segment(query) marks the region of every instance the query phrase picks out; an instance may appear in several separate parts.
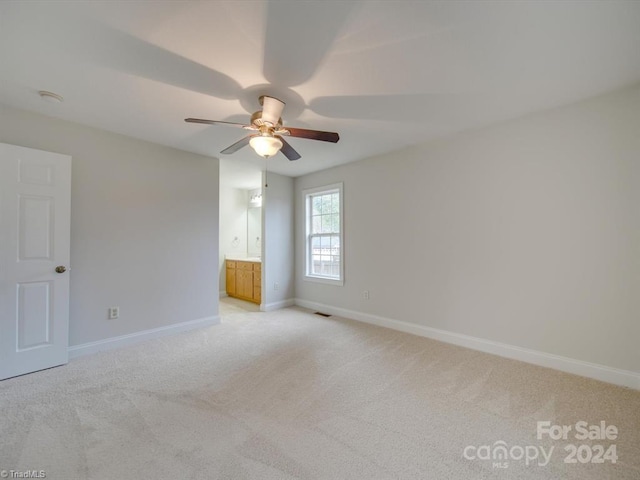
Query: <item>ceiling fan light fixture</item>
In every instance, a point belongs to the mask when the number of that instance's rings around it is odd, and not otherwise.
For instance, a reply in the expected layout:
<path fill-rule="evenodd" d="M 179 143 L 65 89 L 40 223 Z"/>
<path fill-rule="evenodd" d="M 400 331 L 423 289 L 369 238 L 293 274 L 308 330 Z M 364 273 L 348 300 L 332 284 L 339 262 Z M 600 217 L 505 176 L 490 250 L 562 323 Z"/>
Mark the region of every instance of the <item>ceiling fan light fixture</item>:
<path fill-rule="evenodd" d="M 277 138 L 272 136 L 268 136 L 260 135 L 251 138 L 249 143 L 254 150 L 257 154 L 266 158 L 274 155 L 281 149 L 283 145 L 282 141 Z"/>

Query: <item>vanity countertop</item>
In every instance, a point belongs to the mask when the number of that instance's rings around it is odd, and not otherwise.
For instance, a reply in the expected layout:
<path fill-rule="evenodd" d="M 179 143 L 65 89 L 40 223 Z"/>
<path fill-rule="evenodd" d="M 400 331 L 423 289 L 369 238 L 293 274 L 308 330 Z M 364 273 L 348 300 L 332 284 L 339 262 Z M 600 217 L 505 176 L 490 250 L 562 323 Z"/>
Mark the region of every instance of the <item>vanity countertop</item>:
<path fill-rule="evenodd" d="M 261 263 L 261 258 L 259 257 L 248 257 L 232 256 L 228 256 L 224 258 L 226 259 L 224 260 L 239 261 Z"/>

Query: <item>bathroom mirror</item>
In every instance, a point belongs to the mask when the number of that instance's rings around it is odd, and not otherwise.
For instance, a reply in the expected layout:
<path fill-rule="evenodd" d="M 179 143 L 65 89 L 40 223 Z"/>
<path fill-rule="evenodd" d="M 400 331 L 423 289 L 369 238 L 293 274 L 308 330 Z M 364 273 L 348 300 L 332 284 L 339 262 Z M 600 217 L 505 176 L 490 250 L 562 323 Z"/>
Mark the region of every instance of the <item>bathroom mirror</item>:
<path fill-rule="evenodd" d="M 261 221 L 261 207 L 249 207 L 247 211 L 247 257 L 261 257 L 262 228 Z"/>

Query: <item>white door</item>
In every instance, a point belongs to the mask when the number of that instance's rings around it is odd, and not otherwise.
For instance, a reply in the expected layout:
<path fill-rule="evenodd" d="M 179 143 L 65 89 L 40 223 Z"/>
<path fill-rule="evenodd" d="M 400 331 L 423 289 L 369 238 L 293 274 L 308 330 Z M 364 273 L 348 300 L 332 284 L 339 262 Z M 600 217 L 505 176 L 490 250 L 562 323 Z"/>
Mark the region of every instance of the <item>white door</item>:
<path fill-rule="evenodd" d="M 71 157 L 64 155 L 0 143 L 0 380 L 67 363 L 68 358 L 70 219 Z"/>

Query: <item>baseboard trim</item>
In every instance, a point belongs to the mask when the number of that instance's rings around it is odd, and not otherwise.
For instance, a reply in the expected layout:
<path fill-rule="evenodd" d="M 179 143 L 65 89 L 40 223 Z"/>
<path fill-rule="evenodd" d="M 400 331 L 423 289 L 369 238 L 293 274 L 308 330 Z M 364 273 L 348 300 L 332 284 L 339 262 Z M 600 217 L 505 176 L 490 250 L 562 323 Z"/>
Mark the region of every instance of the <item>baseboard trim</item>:
<path fill-rule="evenodd" d="M 622 386 L 640 390 L 640 373 L 611 367 L 529 349 L 466 335 L 369 314 L 296 298 L 295 305 L 314 310 L 408 333 L 496 355 L 566 372 Z"/>
<path fill-rule="evenodd" d="M 212 316 L 180 323 L 156 328 L 110 338 L 68 347 L 68 353 L 70 359 L 107 350 L 111 350 L 131 345 L 155 338 L 174 334 L 208 326 L 220 324 L 220 316 Z"/>
<path fill-rule="evenodd" d="M 294 298 L 291 298 L 280 301 L 266 304 L 261 304 L 260 310 L 266 312 L 277 310 L 283 308 L 293 306 L 296 304 Z"/>
<path fill-rule="evenodd" d="M 223 298 L 228 297 L 228 295 L 226 291 L 220 291 L 219 294 L 219 298 Z"/>

